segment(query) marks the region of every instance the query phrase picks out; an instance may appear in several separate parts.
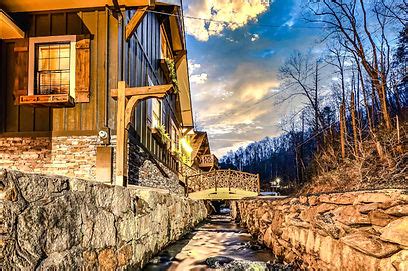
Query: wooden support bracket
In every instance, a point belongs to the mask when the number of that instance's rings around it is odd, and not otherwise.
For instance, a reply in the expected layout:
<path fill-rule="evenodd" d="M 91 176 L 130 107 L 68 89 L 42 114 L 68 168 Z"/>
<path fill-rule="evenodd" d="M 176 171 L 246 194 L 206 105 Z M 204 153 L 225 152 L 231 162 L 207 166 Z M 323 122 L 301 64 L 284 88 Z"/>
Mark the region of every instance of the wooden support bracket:
<path fill-rule="evenodd" d="M 172 85 L 163 85 L 148 87 L 126 88 L 126 84 L 123 80 L 118 83 L 118 89 L 111 90 L 111 96 L 117 99 L 117 143 L 116 150 L 116 178 L 115 185 L 123 186 L 127 186 L 127 147 L 128 131 L 127 133 L 128 126 L 131 122 L 134 110 L 138 102 L 150 98 L 163 99 L 172 89 Z"/>
<path fill-rule="evenodd" d="M 136 30 L 139 25 L 142 21 L 147 12 L 147 10 L 149 7 L 150 6 L 145 6 L 145 7 L 137 9 L 135 14 L 132 17 L 129 22 L 126 26 L 125 33 L 126 41 L 128 41 Z"/>

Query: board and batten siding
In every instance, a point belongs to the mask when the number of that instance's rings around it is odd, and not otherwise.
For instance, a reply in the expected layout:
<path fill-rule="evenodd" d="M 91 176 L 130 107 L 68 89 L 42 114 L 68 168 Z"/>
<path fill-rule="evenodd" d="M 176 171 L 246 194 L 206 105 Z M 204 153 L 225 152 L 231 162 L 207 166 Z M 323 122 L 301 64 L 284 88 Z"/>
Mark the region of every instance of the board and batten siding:
<path fill-rule="evenodd" d="M 105 10 L 94 10 L 92 11 L 70 12 L 34 13 L 17 14 L 16 18 L 22 18 L 28 26 L 28 37 L 54 36 L 61 35 L 91 35 L 90 56 L 91 61 L 90 76 L 90 99 L 88 103 L 77 103 L 73 108 L 56 108 L 21 106 L 14 104 L 13 93 L 13 87 L 16 69 L 14 48 L 17 41 L 3 41 L 1 46 L 2 78 L 1 95 L 6 100 L 2 104 L 2 110 L 0 130 L 4 136 L 13 134 L 34 135 L 52 131 L 53 133 L 65 135 L 76 134 L 94 134 L 106 124 L 106 102 L 109 102 L 109 114 L 114 115 L 115 105 L 111 98 L 107 99 L 108 89 L 106 83 L 111 88 L 116 87 L 117 81 L 118 50 L 117 45 L 118 21 Z M 110 72 L 108 80 L 106 80 L 106 69 L 107 65 Z M 114 123 L 110 122 L 110 128 L 114 128 Z M 109 31 L 105 31 L 109 25 Z M 108 55 L 108 63 L 105 62 Z"/>
<path fill-rule="evenodd" d="M 149 86 L 148 78 L 156 85 L 167 84 L 166 80 L 160 65 L 162 43 L 160 28 L 162 21 L 168 19 L 152 13 L 148 13 L 128 42 L 125 44 L 124 71 L 125 80 L 130 87 Z M 133 127 L 140 138 L 142 144 L 148 148 L 155 157 L 175 170 L 176 167 L 176 160 L 170 156 L 167 150 L 160 145 L 152 135 L 151 130 L 148 125 L 148 101 L 142 101 L 136 106 Z M 171 120 L 180 128 L 180 119 L 177 115 L 175 94 L 166 96 L 163 100 L 163 111 L 165 124 L 168 134 Z M 126 11 L 126 21 L 128 22 L 134 13 L 134 9 Z"/>

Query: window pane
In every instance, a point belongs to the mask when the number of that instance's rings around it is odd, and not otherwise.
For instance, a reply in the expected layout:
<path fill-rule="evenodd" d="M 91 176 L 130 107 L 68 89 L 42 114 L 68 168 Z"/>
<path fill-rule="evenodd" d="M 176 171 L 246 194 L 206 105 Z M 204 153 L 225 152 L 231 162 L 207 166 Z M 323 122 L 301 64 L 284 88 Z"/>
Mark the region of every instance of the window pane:
<path fill-rule="evenodd" d="M 61 85 L 60 88 L 60 90 L 59 90 L 61 94 L 64 93 L 65 94 L 69 93 L 69 85 Z"/>
<path fill-rule="evenodd" d="M 61 75 L 58 73 L 52 73 L 51 76 L 51 85 L 59 85 L 60 83 Z"/>
<path fill-rule="evenodd" d="M 51 69 L 49 67 L 49 59 L 39 59 L 38 66 L 38 70 L 40 71 L 47 70 Z"/>
<path fill-rule="evenodd" d="M 49 58 L 59 58 L 59 45 L 50 45 L 49 48 Z"/>
<path fill-rule="evenodd" d="M 37 48 L 39 48 L 39 58 L 42 59 L 48 59 L 49 57 L 49 45 L 41 45 Z"/>
<path fill-rule="evenodd" d="M 61 58 L 60 61 L 60 69 L 63 70 L 68 70 L 70 67 L 70 59 L 68 58 Z"/>
<path fill-rule="evenodd" d="M 60 47 L 60 55 L 58 55 L 62 58 L 69 58 L 70 56 L 70 45 L 68 44 L 61 44 Z"/>
<path fill-rule="evenodd" d="M 51 58 L 53 59 L 49 59 L 49 70 L 54 71 L 59 70 L 59 59 L 57 58 Z"/>
<path fill-rule="evenodd" d="M 68 85 L 69 85 L 70 75 L 69 71 L 65 72 L 62 72 L 61 75 L 61 84 Z"/>
<path fill-rule="evenodd" d="M 51 77 L 49 73 L 41 73 L 40 76 L 40 80 L 39 84 L 42 85 L 50 85 L 50 81 Z"/>

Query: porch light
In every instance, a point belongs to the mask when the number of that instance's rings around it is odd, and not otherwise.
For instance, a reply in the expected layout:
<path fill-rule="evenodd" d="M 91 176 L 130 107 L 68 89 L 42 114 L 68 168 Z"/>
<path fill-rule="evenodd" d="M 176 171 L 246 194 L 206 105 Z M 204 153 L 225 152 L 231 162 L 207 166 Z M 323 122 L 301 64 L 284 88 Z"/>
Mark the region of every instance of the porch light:
<path fill-rule="evenodd" d="M 189 154 L 191 154 L 193 151 L 193 149 L 189 143 L 186 139 L 187 138 L 182 138 L 180 141 L 181 146 L 183 150 L 184 150 Z"/>

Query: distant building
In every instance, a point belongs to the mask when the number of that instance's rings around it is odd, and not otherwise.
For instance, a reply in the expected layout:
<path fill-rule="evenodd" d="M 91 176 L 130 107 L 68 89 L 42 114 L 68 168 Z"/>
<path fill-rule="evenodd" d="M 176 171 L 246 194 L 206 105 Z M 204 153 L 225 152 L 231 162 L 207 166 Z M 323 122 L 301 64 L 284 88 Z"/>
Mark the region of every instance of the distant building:
<path fill-rule="evenodd" d="M 193 167 L 191 154 L 199 153 L 189 143 L 194 134 L 184 27 L 181 17 L 182 11 L 180 1 L 152 0 L 108 0 L 57 1 L 1 0 L 0 8 L 0 166 L 20 170 L 62 175 L 109 183 L 115 180 L 116 175 L 124 178 L 125 183 L 161 187 L 177 190 L 183 161 Z M 117 141 L 119 84 L 121 80 L 136 93 L 142 91 L 146 94 L 129 114 L 130 122 L 125 128 L 125 144 L 123 172 L 117 174 Z M 168 91 L 163 98 L 151 98 L 158 91 Z"/>

